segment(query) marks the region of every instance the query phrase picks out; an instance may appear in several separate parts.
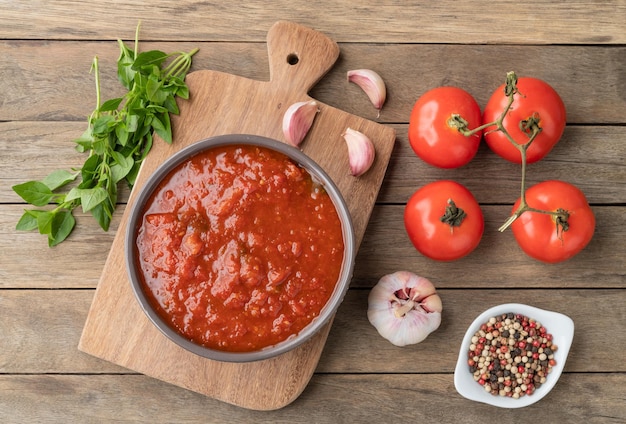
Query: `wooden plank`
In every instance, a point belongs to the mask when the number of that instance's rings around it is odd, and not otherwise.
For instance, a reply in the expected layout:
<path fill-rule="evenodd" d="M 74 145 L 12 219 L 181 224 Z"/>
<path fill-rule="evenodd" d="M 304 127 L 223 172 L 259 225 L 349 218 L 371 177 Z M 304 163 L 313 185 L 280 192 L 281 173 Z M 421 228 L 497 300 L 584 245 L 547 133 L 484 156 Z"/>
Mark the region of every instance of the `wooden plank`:
<path fill-rule="evenodd" d="M 572 125 L 567 127 L 561 140 L 544 160 L 528 166 L 528 183 L 532 184 L 549 179 L 562 179 L 576 185 L 584 192 L 591 203 L 600 204 L 621 204 L 626 198 L 626 142 L 626 126 L 584 126 Z M 455 179 L 468 187 L 482 204 L 512 204 L 519 195 L 520 174 L 518 167 L 498 157 L 483 143 L 476 157 L 466 166 L 453 170 L 438 169 L 427 164 L 417 157 L 409 145 L 406 124 L 391 125 L 396 131 L 397 137 L 390 163 L 377 200 L 380 203 L 405 203 L 416 189 L 429 182 L 441 179 Z M 84 124 L 77 122 L 8 122 L 0 123 L 0 182 L 0 203 L 20 203 L 21 199 L 11 190 L 11 186 L 33 179 L 40 180 L 55 169 L 70 169 L 81 166 L 85 159 L 85 155 L 75 152 L 72 140 L 84 132 Z M 124 204 L 128 199 L 128 190 L 122 184 L 118 201 Z"/>
<path fill-rule="evenodd" d="M 16 231 L 15 226 L 23 212 L 23 205 L 0 205 L 0 230 L 4 236 L 0 240 L 0 288 L 95 288 L 101 275 L 108 253 L 120 222 L 122 208 L 114 217 L 108 232 L 104 232 L 90 215 L 84 215 L 79 210 L 76 214 L 77 228 L 65 242 L 53 248 L 48 248 L 47 239 L 36 231 L 28 232 Z"/>
<path fill-rule="evenodd" d="M 517 424 L 522 421 L 577 424 L 600 423 L 620 423 L 626 421 L 626 404 L 623 400 L 623 388 L 626 383 L 626 375 L 621 373 L 575 374 L 565 373 L 547 397 L 532 406 L 517 412 L 504 410 L 466 400 L 455 392 L 452 374 L 338 375 L 315 375 L 302 396 L 289 406 L 276 411 L 254 411 L 238 408 L 140 375 L 0 375 L 0 413 L 7 424 L 30 422 L 77 422 L 92 423 L 125 421 L 152 423 L 184 423 L 209 422 L 214 423 L 251 422 L 257 423 L 296 422 L 309 422 L 335 424 L 369 422 L 436 422 L 442 424 L 453 424 L 469 422 L 495 422 L 505 424 Z"/>
<path fill-rule="evenodd" d="M 623 360 L 623 343 L 614 340 L 615 323 L 625 321 L 626 290 L 617 289 L 510 289 L 456 290 L 443 288 L 438 291 L 443 301 L 444 312 L 441 326 L 422 343 L 402 348 L 396 347 L 380 336 L 366 318 L 368 289 L 350 289 L 338 312 L 315 373 L 351 374 L 356 373 L 410 374 L 419 373 L 452 373 L 454 369 L 464 332 L 473 319 L 489 307 L 508 302 L 523 302 L 540 308 L 558 311 L 571 317 L 575 323 L 575 336 L 565 370 L 574 373 L 597 372 L 626 372 L 626 364 Z M 83 325 L 94 294 L 93 290 L 0 290 L 0 307 L 3 312 L 3 324 L 0 328 L 0 336 L 4 342 L 0 357 L 0 374 L 134 373 L 80 352 L 77 347 Z M 598 305 L 602 308 L 603 314 L 597 315 Z"/>
<path fill-rule="evenodd" d="M 492 93 L 503 82 L 507 71 L 514 70 L 522 76 L 532 76 L 546 80 L 556 88 L 566 104 L 569 123 L 625 123 L 623 112 L 626 107 L 626 99 L 622 94 L 626 89 L 623 73 L 626 47 L 556 46 L 443 45 L 421 44 L 347 44 L 340 44 L 341 60 L 311 91 L 312 97 L 345 111 L 371 119 L 376 119 L 376 112 L 359 88 L 346 82 L 346 73 L 348 69 L 365 68 L 374 69 L 383 77 L 388 89 L 388 99 L 378 121 L 392 123 L 407 123 L 413 105 L 419 96 L 429 89 L 442 85 L 456 85 L 469 91 L 483 107 Z M 104 42 L 42 41 L 0 41 L 0 72 L 3 76 L 0 87 L 4 99 L 0 103 L 0 120 L 74 120 L 84 122 L 95 106 L 95 92 L 94 77 L 89 72 L 93 56 L 99 56 L 102 94 L 104 99 L 123 95 L 123 89 L 116 79 L 116 61 L 119 54 L 117 43 L 112 40 Z M 194 57 L 193 70 L 209 69 L 263 81 L 269 80 L 269 67 L 264 43 L 210 43 L 198 41 L 179 43 L 165 42 L 140 44 L 141 51 L 157 48 L 166 51 L 201 49 Z"/>
<path fill-rule="evenodd" d="M 567 125 L 561 139 L 544 159 L 527 167 L 527 188 L 544 180 L 557 179 L 569 182 L 580 188 L 591 204 L 622 204 L 626 198 L 626 145 L 623 141 L 626 137 L 626 126 L 589 126 Z M 520 195 L 521 173 L 520 167 L 500 158 L 489 149 L 485 142 L 481 143 L 478 153 L 469 164 L 457 169 L 440 169 L 426 164 L 413 151 L 408 140 L 408 126 L 395 126 L 398 136 L 393 155 L 378 199 L 378 203 L 405 203 L 418 188 L 430 182 L 443 179 L 453 179 L 465 185 L 475 196 L 480 204 L 513 204 Z"/>
<path fill-rule="evenodd" d="M 401 269 L 407 269 L 437 278 L 441 287 L 450 288 L 530 287 L 541 288 L 583 288 L 587 287 L 610 288 L 624 287 L 626 279 L 626 264 L 623 258 L 626 251 L 626 208 L 622 206 L 593 206 L 597 221 L 596 233 L 587 248 L 574 258 L 561 264 L 545 265 L 526 256 L 518 247 L 511 232 L 499 233 L 497 229 L 508 215 L 511 207 L 483 205 L 487 228 L 476 251 L 461 260 L 448 263 L 440 263 L 421 256 L 411 244 L 406 235 L 403 222 L 403 205 L 380 205 L 375 206 L 356 260 L 352 287 L 371 287 L 382 275 Z M 96 286 L 120 222 L 125 207 L 120 206 L 109 231 L 104 233 L 92 218 L 78 213 L 77 228 L 67 241 L 52 249 L 47 247 L 47 239 L 35 232 L 17 232 L 14 227 L 22 212 L 22 205 L 0 205 L 0 230 L 4 235 L 0 240 L 0 288 L 92 288 Z"/>
<path fill-rule="evenodd" d="M 0 310 L 2 310 L 2 323 L 0 327 L 0 333 L 3 343 L 0 353 L 0 373 L 28 374 L 35 373 L 43 374 L 72 373 L 129 373 L 124 369 L 81 352 L 77 348 L 81 332 L 95 291 L 91 290 L 0 290 Z"/>
<path fill-rule="evenodd" d="M 403 220 L 404 205 L 392 205 L 375 209 L 357 259 L 352 287 L 370 287 L 383 275 L 401 269 L 406 269 L 433 277 L 441 288 L 507 288 L 526 287 L 583 288 L 588 287 L 623 288 L 626 281 L 626 264 L 624 260 L 625 244 L 626 212 L 623 207 L 592 207 L 596 217 L 596 233 L 586 248 L 572 259 L 558 264 L 548 265 L 527 257 L 517 245 L 511 230 L 501 233 L 496 230 L 504 221 L 510 212 L 510 207 L 483 207 L 485 219 L 485 231 L 482 239 L 475 251 L 460 260 L 444 263 L 431 260 L 420 255 L 412 246 L 406 235 Z"/>
<path fill-rule="evenodd" d="M 87 0 L 77 7 L 71 2 L 51 2 L 34 9 L 27 3 L 13 3 L 5 9 L 0 22 L 0 38 L 99 39 L 132 38 L 137 21 L 142 20 L 144 36 L 150 39 L 230 41 L 263 41 L 266 32 L 277 19 L 290 20 L 322 31 L 338 41 L 368 42 L 374 39 L 382 43 L 400 43 L 413 42 L 456 43 L 460 40 L 466 43 L 617 44 L 626 42 L 626 6 L 622 0 L 594 2 L 592 7 L 583 1 L 567 2 L 539 1 L 524 9 L 503 0 L 493 1 L 487 6 L 483 2 L 443 0 L 435 3 L 382 3 L 374 0 L 360 1 L 358 7 L 349 0 L 320 0 L 312 8 L 310 2 L 297 0 L 280 0 L 269 3 L 258 0 L 247 1 L 244 8 L 240 2 L 208 4 L 187 0 L 179 1 L 174 12 L 168 0 L 153 1 L 148 4 L 137 0 L 116 4 L 114 13 L 109 5 L 93 0 Z M 112 13 L 115 14 L 116 25 L 110 25 Z M 119 28 L 126 28 L 126 33 L 120 35 Z"/>

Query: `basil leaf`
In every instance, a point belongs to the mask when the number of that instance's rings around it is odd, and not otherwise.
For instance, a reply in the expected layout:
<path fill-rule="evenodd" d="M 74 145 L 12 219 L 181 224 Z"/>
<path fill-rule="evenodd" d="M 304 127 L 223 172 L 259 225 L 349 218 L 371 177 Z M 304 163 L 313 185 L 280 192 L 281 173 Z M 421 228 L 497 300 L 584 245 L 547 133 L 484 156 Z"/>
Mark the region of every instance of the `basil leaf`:
<path fill-rule="evenodd" d="M 154 130 L 166 143 L 171 144 L 172 142 L 171 124 L 170 122 L 169 115 L 166 113 L 159 116 L 155 115 L 152 121 L 152 126 Z"/>
<path fill-rule="evenodd" d="M 123 98 L 115 98 L 106 101 L 100 106 L 98 110 L 101 112 L 116 111 L 123 100 Z"/>
<path fill-rule="evenodd" d="M 51 211 L 42 211 L 42 213 L 37 214 L 37 225 L 40 234 L 51 234 L 52 223 L 55 213 Z"/>
<path fill-rule="evenodd" d="M 25 201 L 35 206 L 43 206 L 49 203 L 52 199 L 54 195 L 49 187 L 41 181 L 30 181 L 28 182 L 13 186 L 12 189 Z"/>
<path fill-rule="evenodd" d="M 152 104 L 146 107 L 147 110 L 151 111 L 151 113 L 167 113 L 168 111 L 169 110 L 165 107 L 156 104 Z"/>
<path fill-rule="evenodd" d="M 105 189 L 101 187 L 97 187 L 87 190 L 81 196 L 81 204 L 84 212 L 90 211 L 90 210 L 107 199 L 108 195 Z"/>
<path fill-rule="evenodd" d="M 170 94 L 165 100 L 163 103 L 164 106 L 170 114 L 171 113 L 178 115 L 179 113 L 179 108 L 176 101 L 175 96 Z"/>
<path fill-rule="evenodd" d="M 81 169 L 81 176 L 82 182 L 78 186 L 78 188 L 88 188 L 94 186 L 94 179 L 96 176 L 96 172 L 99 167 L 102 160 L 100 156 L 96 155 L 92 155 L 86 160 Z M 65 201 L 69 201 L 67 197 Z"/>
<path fill-rule="evenodd" d="M 60 243 L 66 239 L 72 231 L 75 226 L 75 219 L 72 214 L 70 210 L 63 210 L 56 213 L 52 221 L 51 226 L 51 230 L 48 237 L 48 244 L 50 248 Z"/>
<path fill-rule="evenodd" d="M 78 173 L 73 174 L 65 170 L 56 170 L 50 174 L 42 181 L 49 189 L 53 191 L 75 180 L 78 175 Z"/>
<path fill-rule="evenodd" d="M 108 195 L 106 190 L 102 187 L 98 187 L 88 188 L 74 188 L 66 195 L 65 202 L 73 200 L 80 199 L 83 211 L 84 212 L 88 212 L 102 202 L 107 199 Z"/>
<path fill-rule="evenodd" d="M 90 211 L 92 215 L 96 220 L 104 231 L 108 231 L 110 224 L 112 216 L 112 211 L 110 205 L 108 201 L 99 204 Z"/>
<path fill-rule="evenodd" d="M 23 231 L 30 231 L 38 228 L 37 219 L 37 215 L 46 211 L 34 210 L 25 210 L 23 215 L 21 217 L 16 226 L 16 230 Z"/>
<path fill-rule="evenodd" d="M 134 83 L 135 72 L 132 68 L 133 63 L 135 54 L 133 50 L 129 49 L 121 40 L 117 40 L 120 48 L 120 54 L 118 58 L 117 65 L 117 73 L 118 79 L 126 89 L 130 91 Z"/>
<path fill-rule="evenodd" d="M 161 51 L 157 50 L 153 50 L 141 53 L 137 56 L 132 65 L 133 70 L 137 71 L 145 67 L 154 65 L 160 67 L 163 62 L 168 58 L 167 54 Z"/>
<path fill-rule="evenodd" d="M 129 188 L 131 188 L 131 190 L 134 185 L 141 165 L 141 162 L 137 161 L 135 163 L 129 172 L 126 176 L 126 180 L 128 184 Z"/>
<path fill-rule="evenodd" d="M 129 114 L 126 118 L 126 128 L 128 132 L 135 132 L 139 126 L 140 119 L 139 115 L 133 114 Z"/>
<path fill-rule="evenodd" d="M 158 77 L 151 75 L 148 79 L 145 87 L 148 100 L 154 103 L 159 104 L 163 103 L 167 97 L 167 93 L 163 89 L 163 82 L 158 79 Z"/>
<path fill-rule="evenodd" d="M 126 177 L 126 176 L 131 170 L 134 164 L 134 160 L 130 157 L 126 157 L 118 152 L 113 152 L 112 155 L 115 161 L 115 162 L 111 167 L 111 171 L 114 183 L 116 184 L 120 181 Z"/>
<path fill-rule="evenodd" d="M 117 138 L 117 141 L 119 145 L 124 147 L 128 144 L 129 136 L 130 135 L 125 123 L 126 122 L 118 122 L 118 123 L 115 128 L 115 134 Z"/>
<path fill-rule="evenodd" d="M 189 99 L 189 90 L 187 85 L 185 85 L 180 87 L 179 87 L 176 92 L 176 95 L 181 98 L 184 99 Z"/>
<path fill-rule="evenodd" d="M 90 124 L 88 127 L 79 138 L 78 138 L 73 141 L 78 144 L 75 149 L 81 153 L 91 149 L 91 146 L 94 139 L 92 129 Z"/>
<path fill-rule="evenodd" d="M 73 141 L 77 144 L 76 149 L 78 152 L 83 153 L 92 149 L 93 145 L 93 141 L 81 140 L 82 139 L 77 139 Z"/>
<path fill-rule="evenodd" d="M 93 124 L 93 135 L 103 135 L 108 134 L 111 130 L 115 118 L 111 115 L 103 115 L 95 120 Z"/>

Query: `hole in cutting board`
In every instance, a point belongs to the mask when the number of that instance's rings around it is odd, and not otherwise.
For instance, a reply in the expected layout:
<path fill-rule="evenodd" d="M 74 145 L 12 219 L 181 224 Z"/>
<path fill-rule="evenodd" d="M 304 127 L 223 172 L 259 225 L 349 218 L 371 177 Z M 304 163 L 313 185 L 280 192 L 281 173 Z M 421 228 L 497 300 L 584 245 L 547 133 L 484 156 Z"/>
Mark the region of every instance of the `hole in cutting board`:
<path fill-rule="evenodd" d="M 299 62 L 299 58 L 297 54 L 296 53 L 292 53 L 287 56 L 287 63 L 291 65 L 295 65 Z"/>

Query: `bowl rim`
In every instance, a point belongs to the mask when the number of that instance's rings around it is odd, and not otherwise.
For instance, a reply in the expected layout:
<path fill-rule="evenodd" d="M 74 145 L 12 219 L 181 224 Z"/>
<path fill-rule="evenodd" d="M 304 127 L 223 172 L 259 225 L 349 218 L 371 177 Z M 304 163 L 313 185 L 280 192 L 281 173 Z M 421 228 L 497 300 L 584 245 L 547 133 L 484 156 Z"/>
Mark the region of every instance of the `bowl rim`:
<path fill-rule="evenodd" d="M 503 408 L 519 408 L 528 406 L 537 402 L 547 395 L 557 383 L 564 368 L 574 336 L 574 321 L 569 317 L 561 313 L 547 310 L 524 304 L 516 303 L 507 303 L 495 306 L 488 309 L 475 318 L 468 328 L 461 344 L 454 374 L 454 382 L 457 392 L 467 399 Z M 557 362 L 548 376 L 546 382 L 531 395 L 521 397 L 517 399 L 487 393 L 474 379 L 468 369 L 467 360 L 467 351 L 471 342 L 471 338 L 480 327 L 484 323 L 491 317 L 510 312 L 522 314 L 538 321 L 548 329 L 549 333 L 553 335 L 553 342 L 559 347 L 554 354 Z"/>
<path fill-rule="evenodd" d="M 242 363 L 268 359 L 292 350 L 311 338 L 331 319 L 343 300 L 351 282 L 356 254 L 356 240 L 352 218 L 344 198 L 338 187 L 322 167 L 298 148 L 277 140 L 263 136 L 248 134 L 223 134 L 202 139 L 183 148 L 164 160 L 148 178 L 132 202 L 124 239 L 126 269 L 135 297 L 143 311 L 155 327 L 171 341 L 197 355 L 216 361 Z M 139 272 L 134 265 L 136 254 L 134 241 L 143 206 L 162 179 L 181 163 L 204 150 L 230 145 L 250 145 L 264 147 L 284 154 L 305 168 L 316 182 L 320 183 L 329 194 L 341 222 L 344 244 L 344 257 L 339 277 L 334 290 L 326 304 L 312 321 L 298 333 L 274 345 L 250 352 L 230 352 L 208 348 L 194 343 L 180 334 L 168 325 L 150 306 L 146 295 L 142 289 L 139 278 Z"/>

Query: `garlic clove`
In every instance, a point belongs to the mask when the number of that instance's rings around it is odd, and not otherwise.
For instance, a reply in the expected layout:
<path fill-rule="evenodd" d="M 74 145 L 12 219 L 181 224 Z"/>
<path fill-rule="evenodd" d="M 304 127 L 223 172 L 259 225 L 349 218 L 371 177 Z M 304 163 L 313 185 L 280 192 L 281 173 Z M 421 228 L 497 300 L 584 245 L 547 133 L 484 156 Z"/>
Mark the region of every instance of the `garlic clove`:
<path fill-rule="evenodd" d="M 309 101 L 297 102 L 291 105 L 286 111 L 283 117 L 283 133 L 286 140 L 294 146 L 298 147 L 309 131 L 312 125 L 316 115 L 320 110 L 317 103 L 312 100 Z"/>
<path fill-rule="evenodd" d="M 432 295 L 422 299 L 420 306 L 427 312 L 442 312 L 442 303 L 441 298 L 437 295 Z"/>
<path fill-rule="evenodd" d="M 367 95 L 374 106 L 378 111 L 378 117 L 380 117 L 380 111 L 386 100 L 386 87 L 382 77 L 374 71 L 367 69 L 360 69 L 356 70 L 351 70 L 347 72 L 348 81 L 357 84 Z"/>
<path fill-rule="evenodd" d="M 380 335 L 396 346 L 404 346 L 421 342 L 431 333 L 437 329 L 441 323 L 442 302 L 430 280 L 407 271 L 399 271 L 394 273 L 383 276 L 371 291 L 368 300 L 368 320 L 376 328 Z"/>
<path fill-rule="evenodd" d="M 372 165 L 375 157 L 375 147 L 372 141 L 367 136 L 360 132 L 347 127 L 343 135 L 348 148 L 349 162 L 351 175 L 359 177 L 364 174 Z"/>

